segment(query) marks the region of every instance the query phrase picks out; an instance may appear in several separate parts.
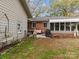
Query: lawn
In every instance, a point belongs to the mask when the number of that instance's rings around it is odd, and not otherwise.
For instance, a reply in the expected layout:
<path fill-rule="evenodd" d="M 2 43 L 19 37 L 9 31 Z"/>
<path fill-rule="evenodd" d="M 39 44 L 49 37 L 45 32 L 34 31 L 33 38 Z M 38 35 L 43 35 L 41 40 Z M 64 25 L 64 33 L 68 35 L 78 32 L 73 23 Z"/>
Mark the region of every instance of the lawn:
<path fill-rule="evenodd" d="M 70 38 L 62 39 L 64 38 L 60 39 L 55 38 L 53 39 L 37 39 L 29 38 L 25 40 L 20 43 L 19 43 L 13 47 L 12 47 L 4 52 L 0 57 L 0 59 L 79 59 L 79 39 L 71 38 Z"/>

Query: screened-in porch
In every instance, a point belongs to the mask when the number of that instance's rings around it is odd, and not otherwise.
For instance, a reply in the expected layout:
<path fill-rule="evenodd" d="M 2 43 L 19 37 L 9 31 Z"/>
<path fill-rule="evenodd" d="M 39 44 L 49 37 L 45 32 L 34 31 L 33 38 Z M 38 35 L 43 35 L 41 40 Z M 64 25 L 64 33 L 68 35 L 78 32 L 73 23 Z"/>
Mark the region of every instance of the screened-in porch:
<path fill-rule="evenodd" d="M 79 31 L 79 18 L 75 18 L 71 17 L 73 18 L 67 17 L 59 17 L 57 18 L 51 18 L 49 22 L 50 22 L 50 30 L 54 32 L 67 32 L 65 33 L 70 32 L 74 32 L 75 29 Z"/>
<path fill-rule="evenodd" d="M 50 23 L 50 30 L 56 32 L 73 32 L 76 28 L 79 32 L 79 22 L 54 22 Z"/>

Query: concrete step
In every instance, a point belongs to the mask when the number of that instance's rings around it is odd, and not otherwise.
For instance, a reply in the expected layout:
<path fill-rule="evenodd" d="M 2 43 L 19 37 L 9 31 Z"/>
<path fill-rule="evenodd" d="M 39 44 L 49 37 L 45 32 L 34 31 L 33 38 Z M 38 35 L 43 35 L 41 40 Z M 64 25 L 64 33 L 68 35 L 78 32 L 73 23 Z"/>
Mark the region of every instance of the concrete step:
<path fill-rule="evenodd" d="M 36 37 L 39 38 L 46 38 L 46 36 L 45 35 L 37 34 Z"/>

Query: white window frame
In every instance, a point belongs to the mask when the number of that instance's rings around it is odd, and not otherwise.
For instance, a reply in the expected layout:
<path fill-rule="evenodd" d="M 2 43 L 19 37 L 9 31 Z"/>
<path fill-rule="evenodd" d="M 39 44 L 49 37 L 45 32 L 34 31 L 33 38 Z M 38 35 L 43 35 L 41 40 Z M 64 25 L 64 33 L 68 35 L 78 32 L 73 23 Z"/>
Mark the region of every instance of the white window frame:
<path fill-rule="evenodd" d="M 34 28 L 35 28 L 36 26 L 36 22 L 35 22 L 32 22 L 32 28 Z M 34 23 L 35 23 L 35 26 L 35 27 L 34 26 Z"/>
<path fill-rule="evenodd" d="M 42 23 L 44 24 L 44 27 L 48 27 L 47 26 L 47 22 Z M 46 26 L 45 25 L 46 23 Z"/>
<path fill-rule="evenodd" d="M 69 31 L 66 30 L 66 23 L 68 22 L 63 22 L 64 24 L 64 30 L 61 30 L 60 28 L 61 24 L 60 26 L 61 21 L 60 23 L 59 21 L 59 30 L 57 31 L 55 29 L 55 23 L 58 23 L 58 22 L 50 22 L 54 24 L 54 30 L 52 30 L 50 31 L 57 32 L 67 32 L 68 33 L 69 32 L 73 32 L 71 29 L 72 29 L 72 25 L 71 27 L 72 22 L 70 22 L 70 29 Z M 78 25 L 77 24 L 77 22 L 74 22 L 76 23 L 76 30 Z"/>

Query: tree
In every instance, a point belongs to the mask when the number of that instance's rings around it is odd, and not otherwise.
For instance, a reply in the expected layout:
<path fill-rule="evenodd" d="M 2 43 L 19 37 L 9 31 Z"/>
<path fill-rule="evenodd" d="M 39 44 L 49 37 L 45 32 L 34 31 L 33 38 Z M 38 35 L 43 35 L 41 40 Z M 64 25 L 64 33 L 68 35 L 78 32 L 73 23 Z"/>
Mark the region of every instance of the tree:
<path fill-rule="evenodd" d="M 52 8 L 54 12 L 54 14 L 53 15 L 58 13 L 60 16 L 74 16 L 74 10 L 76 10 L 79 6 L 79 0 L 58 0 L 58 1 L 53 4 L 52 3 Z M 57 10 L 57 11 L 56 12 L 56 10 Z"/>

